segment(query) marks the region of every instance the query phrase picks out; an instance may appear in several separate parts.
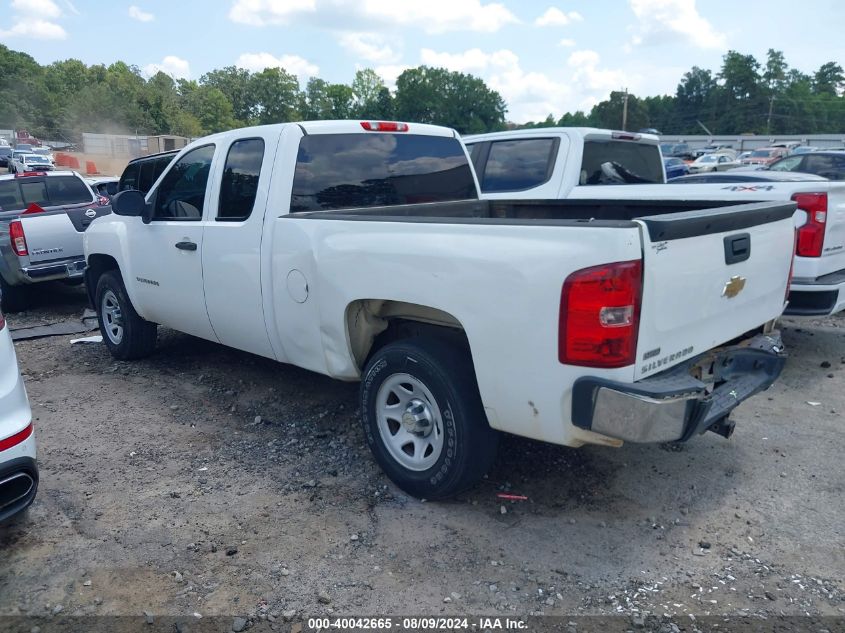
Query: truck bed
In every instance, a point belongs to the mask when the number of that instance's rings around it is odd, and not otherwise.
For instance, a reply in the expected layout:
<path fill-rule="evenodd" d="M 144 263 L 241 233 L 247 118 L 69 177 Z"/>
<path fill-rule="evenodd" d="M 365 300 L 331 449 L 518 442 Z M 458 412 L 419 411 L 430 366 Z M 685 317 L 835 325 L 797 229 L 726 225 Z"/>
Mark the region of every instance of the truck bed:
<path fill-rule="evenodd" d="M 793 203 L 738 203 L 734 201 L 664 200 L 556 200 L 474 200 L 349 209 L 291 214 L 281 217 L 294 218 L 332 219 L 417 222 L 576 226 L 587 224 L 592 226 L 629 227 L 638 226 L 633 220 L 639 220 L 647 226 L 652 240 L 686 237 L 693 235 L 738 230 L 750 226 L 777 221 L 793 215 L 797 206 Z"/>

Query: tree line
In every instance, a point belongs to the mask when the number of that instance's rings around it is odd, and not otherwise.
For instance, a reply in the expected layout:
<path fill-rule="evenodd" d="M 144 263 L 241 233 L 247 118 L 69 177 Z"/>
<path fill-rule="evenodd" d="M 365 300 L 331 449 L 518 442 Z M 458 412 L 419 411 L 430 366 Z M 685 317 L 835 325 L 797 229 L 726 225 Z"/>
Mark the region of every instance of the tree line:
<path fill-rule="evenodd" d="M 487 87 L 481 79 L 462 73 L 422 66 L 404 71 L 399 77 L 392 93 L 372 69 L 357 70 L 351 84 L 331 83 L 313 76 L 302 88 L 297 77 L 280 68 L 267 68 L 257 73 L 232 66 L 207 72 L 197 80 L 175 79 L 160 71 L 146 80 L 138 67 L 121 62 L 89 66 L 73 58 L 41 66 L 29 55 L 0 45 L 0 128 L 24 128 L 39 138 L 79 140 L 82 132 L 103 132 L 139 134 L 172 134 L 194 137 L 242 126 L 304 120 L 339 119 L 395 119 L 452 126 L 463 133 L 477 133 L 504 128 L 506 107 L 500 95 Z"/>
<path fill-rule="evenodd" d="M 715 73 L 710 70 L 694 67 L 683 75 L 674 95 L 639 97 L 619 91 L 612 92 L 609 98 L 595 105 L 589 112 L 579 111 L 565 114 L 557 120 L 552 116 L 541 122 L 529 122 L 524 127 L 567 126 L 590 126 L 619 129 L 626 117 L 628 130 L 654 128 L 665 134 L 691 134 L 728 135 L 755 134 L 776 135 L 838 133 L 845 132 L 845 76 L 841 65 L 833 61 L 822 64 L 812 75 L 789 67 L 782 52 L 769 48 L 765 62 L 758 61 L 754 56 L 731 50 L 724 55 L 721 68 Z M 627 117 L 623 114 L 627 98 Z"/>
<path fill-rule="evenodd" d="M 619 129 L 627 104 L 626 129 L 655 128 L 666 134 L 745 134 L 839 133 L 845 130 L 845 77 L 842 66 L 832 60 L 810 75 L 788 66 L 782 52 L 770 49 L 764 62 L 731 49 L 717 72 L 695 67 L 683 75 L 674 95 L 641 97 L 617 91 L 588 111 L 568 112 L 558 119 L 550 114 L 544 122 L 506 123 L 507 105 L 499 93 L 489 88 L 482 79 L 468 74 L 424 66 L 404 70 L 392 92 L 373 69 L 358 70 L 350 84 L 331 83 L 314 76 L 302 86 L 296 76 L 279 67 L 255 72 L 233 66 L 212 70 L 196 80 L 175 79 L 161 71 L 146 79 L 138 67 L 121 62 L 88 66 L 79 60 L 69 59 L 42 66 L 29 55 L 0 45 L 0 128 L 25 128 L 38 137 L 76 142 L 84 131 L 141 134 L 172 134 L 195 137 L 241 126 L 303 120 L 336 119 L 393 119 L 451 126 L 464 134 L 501 130 L 507 127 L 588 126 Z"/>

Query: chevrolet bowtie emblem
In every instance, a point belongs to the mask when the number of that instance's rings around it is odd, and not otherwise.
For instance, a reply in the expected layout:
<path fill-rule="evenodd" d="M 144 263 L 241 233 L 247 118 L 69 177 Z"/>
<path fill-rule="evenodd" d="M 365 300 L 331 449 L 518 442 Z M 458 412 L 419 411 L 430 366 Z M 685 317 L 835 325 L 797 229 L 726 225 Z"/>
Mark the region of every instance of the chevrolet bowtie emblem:
<path fill-rule="evenodd" d="M 722 294 L 723 297 L 731 298 L 735 297 L 744 289 L 746 282 L 746 278 L 739 276 L 733 276 L 724 286 Z"/>

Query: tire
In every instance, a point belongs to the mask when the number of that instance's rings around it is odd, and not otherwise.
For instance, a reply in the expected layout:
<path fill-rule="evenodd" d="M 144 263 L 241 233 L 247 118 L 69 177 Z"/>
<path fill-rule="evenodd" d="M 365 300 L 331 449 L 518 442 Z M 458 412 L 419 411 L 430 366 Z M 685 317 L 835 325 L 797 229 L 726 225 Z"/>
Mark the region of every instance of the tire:
<path fill-rule="evenodd" d="M 469 352 L 457 344 L 450 344 L 433 337 L 421 336 L 391 343 L 376 351 L 367 363 L 360 390 L 362 424 L 366 440 L 376 460 L 391 480 L 412 496 L 428 499 L 448 498 L 464 490 L 482 478 L 494 461 L 498 442 L 498 433 L 489 427 L 479 393 Z"/>
<path fill-rule="evenodd" d="M 95 295 L 97 316 L 104 342 L 114 358 L 120 360 L 130 360 L 148 357 L 155 349 L 157 334 L 157 325 L 141 318 L 135 310 L 129 298 L 119 272 L 110 270 L 101 275 L 98 281 Z"/>
<path fill-rule="evenodd" d="M 0 301 L 0 307 L 4 313 L 14 313 L 26 310 L 29 305 L 29 288 L 23 285 L 15 286 L 10 285 L 0 276 L 0 294 L 2 298 Z"/>

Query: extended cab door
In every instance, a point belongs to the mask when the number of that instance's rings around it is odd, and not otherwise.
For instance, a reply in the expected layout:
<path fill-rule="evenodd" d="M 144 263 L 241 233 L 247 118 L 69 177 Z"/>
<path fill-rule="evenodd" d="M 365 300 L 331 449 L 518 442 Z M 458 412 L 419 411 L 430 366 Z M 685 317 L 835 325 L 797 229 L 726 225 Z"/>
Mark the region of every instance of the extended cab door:
<path fill-rule="evenodd" d="M 156 188 L 148 195 L 148 202 L 152 207 L 150 223 L 127 232 L 132 264 L 131 273 L 124 282 L 133 286 L 135 307 L 144 318 L 205 339 L 217 340 L 206 310 L 203 289 L 202 253 L 203 245 L 203 214 L 208 204 L 208 185 L 216 150 L 214 143 L 195 148 L 179 158 L 164 175 Z"/>
<path fill-rule="evenodd" d="M 265 321 L 262 290 L 261 243 L 267 202 L 276 151 L 280 135 L 279 129 L 268 131 L 260 129 L 251 130 L 249 136 L 221 142 L 220 158 L 215 169 L 202 255 L 206 306 L 211 323 L 220 343 L 274 359 Z M 277 209 L 279 215 L 287 210 Z"/>

